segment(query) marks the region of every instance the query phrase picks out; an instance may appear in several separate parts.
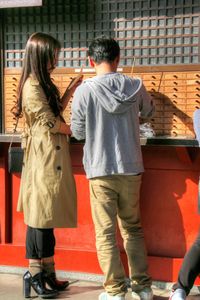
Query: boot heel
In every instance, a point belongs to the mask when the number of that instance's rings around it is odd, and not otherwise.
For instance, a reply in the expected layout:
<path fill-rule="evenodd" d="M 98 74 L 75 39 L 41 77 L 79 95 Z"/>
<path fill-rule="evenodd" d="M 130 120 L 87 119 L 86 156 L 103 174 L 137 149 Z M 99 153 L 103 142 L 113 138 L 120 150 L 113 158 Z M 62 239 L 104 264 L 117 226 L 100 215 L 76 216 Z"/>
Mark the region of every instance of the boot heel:
<path fill-rule="evenodd" d="M 30 298 L 31 290 L 31 282 L 30 278 L 23 278 L 23 292 L 24 298 Z"/>
<path fill-rule="evenodd" d="M 48 299 L 56 297 L 58 295 L 58 291 L 56 290 L 47 289 L 45 285 L 45 281 L 44 277 L 43 272 L 40 272 L 36 274 L 33 276 L 31 274 L 28 270 L 24 275 L 23 280 L 23 292 L 24 298 L 30 298 L 31 296 L 31 288 L 35 291 L 38 296 L 42 298 Z"/>

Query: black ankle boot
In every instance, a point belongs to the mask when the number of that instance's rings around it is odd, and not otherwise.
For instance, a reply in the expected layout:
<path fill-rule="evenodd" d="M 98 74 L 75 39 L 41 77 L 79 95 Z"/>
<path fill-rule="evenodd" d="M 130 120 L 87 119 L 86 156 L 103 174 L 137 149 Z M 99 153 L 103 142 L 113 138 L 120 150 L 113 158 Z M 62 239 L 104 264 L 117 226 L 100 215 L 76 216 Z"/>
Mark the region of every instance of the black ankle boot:
<path fill-rule="evenodd" d="M 51 274 L 45 273 L 45 280 L 48 285 L 54 290 L 62 291 L 62 290 L 66 289 L 69 285 L 69 281 L 61 281 L 56 279 L 56 274 L 54 273 L 49 273 Z"/>
<path fill-rule="evenodd" d="M 44 275 L 43 272 L 37 273 L 36 275 L 32 276 L 30 272 L 28 271 L 24 274 L 23 279 L 23 290 L 24 296 L 25 298 L 29 298 L 31 294 L 31 286 L 37 294 L 39 296 L 46 299 L 49 298 L 53 298 L 58 295 L 58 292 L 55 290 L 51 290 L 46 288 L 45 285 Z"/>

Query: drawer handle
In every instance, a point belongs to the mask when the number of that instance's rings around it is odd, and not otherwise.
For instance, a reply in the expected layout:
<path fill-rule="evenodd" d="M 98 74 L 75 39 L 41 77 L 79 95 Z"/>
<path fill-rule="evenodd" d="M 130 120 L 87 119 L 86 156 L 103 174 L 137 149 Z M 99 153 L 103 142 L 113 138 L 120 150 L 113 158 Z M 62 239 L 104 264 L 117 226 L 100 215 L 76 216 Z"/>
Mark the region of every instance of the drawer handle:
<path fill-rule="evenodd" d="M 200 81 L 197 80 L 196 83 L 199 84 L 200 84 Z"/>
<path fill-rule="evenodd" d="M 153 74 L 152 77 L 153 79 L 157 79 L 156 78 Z"/>
<path fill-rule="evenodd" d="M 176 86 L 178 83 L 174 81 L 175 82 L 173 82 Z"/>
<path fill-rule="evenodd" d="M 200 94 L 196 94 L 197 97 L 200 97 Z"/>
<path fill-rule="evenodd" d="M 174 91 L 178 91 L 178 89 L 177 88 L 173 88 Z"/>
<path fill-rule="evenodd" d="M 177 136 L 177 132 L 173 131 L 172 134 L 173 136 Z"/>
<path fill-rule="evenodd" d="M 172 95 L 177 98 L 177 95 L 175 94 Z"/>
<path fill-rule="evenodd" d="M 12 80 L 17 81 L 17 78 L 16 77 L 12 77 Z"/>
<path fill-rule="evenodd" d="M 198 74 L 196 74 L 196 77 L 200 78 L 200 75 Z"/>
<path fill-rule="evenodd" d="M 178 76 L 177 75 L 173 75 L 174 78 L 178 78 Z"/>

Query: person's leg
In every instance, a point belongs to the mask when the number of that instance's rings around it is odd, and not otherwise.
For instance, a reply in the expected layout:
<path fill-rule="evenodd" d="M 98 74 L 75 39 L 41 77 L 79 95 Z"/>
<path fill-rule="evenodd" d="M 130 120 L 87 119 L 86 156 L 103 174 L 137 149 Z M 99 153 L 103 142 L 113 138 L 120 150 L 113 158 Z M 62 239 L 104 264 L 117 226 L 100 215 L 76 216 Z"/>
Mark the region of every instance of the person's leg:
<path fill-rule="evenodd" d="M 106 291 L 109 296 L 104 293 L 100 299 L 109 299 L 114 296 L 119 297 L 124 297 L 127 289 L 125 278 L 125 273 L 120 257 L 120 252 L 117 246 L 116 237 L 116 223 L 117 209 L 118 193 L 116 192 L 117 184 L 114 176 L 107 176 L 90 180 L 90 196 L 92 215 L 95 228 L 96 238 L 96 244 L 97 252 L 99 263 L 103 272 L 105 276 L 105 280 L 104 285 Z"/>
<path fill-rule="evenodd" d="M 47 257 L 42 259 L 42 264 L 43 270 L 45 273 L 45 279 L 47 283 L 52 289 L 56 290 L 61 291 L 65 289 L 69 286 L 69 281 L 65 280 L 58 280 L 56 277 L 55 267 L 54 256 L 50 257 Z"/>
<path fill-rule="evenodd" d="M 35 228 L 34 228 L 27 226 L 26 237 L 26 258 L 29 259 L 29 271 L 33 277 L 35 275 L 38 273 L 42 272 L 41 259 L 37 252 L 36 232 Z"/>
<path fill-rule="evenodd" d="M 32 228 L 28 226 L 27 229 L 26 250 L 26 256 L 29 260 L 29 270 L 32 275 L 36 275 L 34 274 L 41 272 L 45 269 L 44 264 L 44 260 L 46 260 L 46 262 L 53 262 L 54 264 L 54 257 L 55 239 L 53 231 L 53 229 L 44 229 Z M 38 268 L 38 272 L 37 272 L 36 267 L 39 263 L 40 265 Z"/>
<path fill-rule="evenodd" d="M 151 288 L 151 279 L 147 271 L 148 267 L 147 260 L 147 256 L 143 232 L 140 220 L 140 212 L 139 201 L 141 181 L 141 174 L 136 176 L 120 176 L 118 185 L 120 189 L 119 196 L 120 194 L 118 205 L 118 220 L 119 226 L 124 243 L 124 247 L 127 254 L 132 290 L 135 297 L 134 292 L 138 293 L 141 299 L 152 299 L 153 296 Z"/>
<path fill-rule="evenodd" d="M 56 279 L 55 265 L 54 260 L 55 238 L 54 234 L 54 230 L 51 228 L 47 229 L 37 229 L 35 230 L 36 242 L 36 248 L 37 254 L 41 259 L 41 264 L 42 270 L 44 274 L 44 278 L 48 285 L 54 290 L 63 290 L 69 285 L 69 281 L 60 281 Z"/>
<path fill-rule="evenodd" d="M 39 251 L 40 245 L 40 243 L 41 235 L 39 241 L 38 238 L 38 229 L 27 226 L 26 245 L 26 256 L 29 260 L 29 271 L 26 272 L 23 277 L 23 287 L 24 297 L 26 298 L 30 297 L 31 291 L 31 286 L 39 296 L 43 298 L 47 298 L 54 297 L 58 294 L 57 291 L 47 289 L 45 285 L 45 280 L 42 268 L 41 260 L 42 256 L 41 257 L 42 252 Z"/>
<path fill-rule="evenodd" d="M 188 295 L 193 285 L 196 278 L 200 272 L 200 232 L 199 230 L 198 236 L 189 250 L 186 254 L 183 261 L 181 268 L 179 272 L 178 279 L 177 283 L 173 286 L 173 290 L 175 291 L 179 289 L 181 289 L 185 291 L 185 295 L 183 292 L 182 295 L 184 296 Z M 171 299 L 176 299 L 176 298 L 176 293 L 171 294 Z M 180 296 L 178 299 L 185 299 L 184 297 L 180 298 Z"/>
<path fill-rule="evenodd" d="M 37 253 L 40 258 L 41 256 L 42 269 L 46 272 L 48 273 L 55 272 L 54 265 L 54 258 L 55 240 L 54 231 L 51 227 L 50 229 L 37 229 L 36 232 L 36 243 Z"/>

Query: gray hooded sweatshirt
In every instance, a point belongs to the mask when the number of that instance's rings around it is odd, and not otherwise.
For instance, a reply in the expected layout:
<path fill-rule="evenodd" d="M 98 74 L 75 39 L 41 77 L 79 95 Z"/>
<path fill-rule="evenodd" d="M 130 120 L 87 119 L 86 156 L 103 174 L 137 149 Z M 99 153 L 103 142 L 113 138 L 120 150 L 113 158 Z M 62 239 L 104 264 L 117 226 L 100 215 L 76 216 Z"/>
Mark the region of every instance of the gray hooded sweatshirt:
<path fill-rule="evenodd" d="M 144 171 L 142 157 L 140 142 L 139 125 L 139 117 L 150 117 L 153 112 L 154 108 L 151 98 L 142 83 L 142 79 L 128 77 L 119 73 L 109 73 L 107 74 L 93 77 L 84 81 L 75 91 L 72 103 L 71 130 L 74 137 L 79 140 L 85 139 L 83 163 L 87 178 L 91 178 L 115 174 L 137 174 Z"/>

